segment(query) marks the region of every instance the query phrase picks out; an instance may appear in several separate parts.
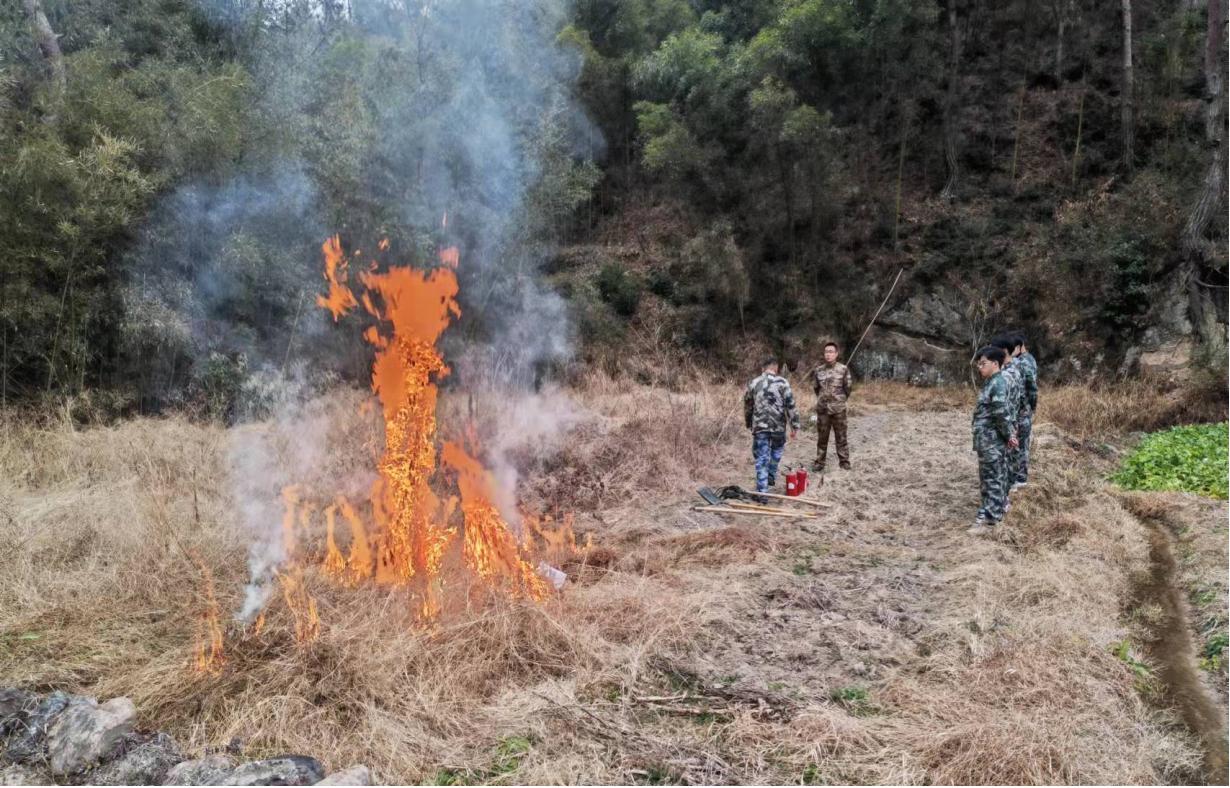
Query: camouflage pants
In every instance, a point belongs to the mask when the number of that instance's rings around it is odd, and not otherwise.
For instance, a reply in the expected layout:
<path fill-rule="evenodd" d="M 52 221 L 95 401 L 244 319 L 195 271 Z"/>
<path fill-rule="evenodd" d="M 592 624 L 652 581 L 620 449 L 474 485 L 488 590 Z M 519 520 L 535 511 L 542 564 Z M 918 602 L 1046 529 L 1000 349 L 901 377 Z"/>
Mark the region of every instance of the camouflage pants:
<path fill-rule="evenodd" d="M 763 432 L 758 432 L 753 434 L 753 455 L 755 463 L 756 485 L 757 492 L 766 492 L 775 481 L 779 464 L 783 454 L 786 441 L 785 433 Z"/>
<path fill-rule="evenodd" d="M 847 440 L 847 413 L 844 411 L 832 414 L 819 410 L 817 414 L 817 424 L 818 434 L 815 464 L 818 469 L 823 469 L 826 461 L 830 432 L 834 433 L 837 456 L 840 464 L 844 466 L 849 463 L 849 454 Z"/>
<path fill-rule="evenodd" d="M 979 448 L 978 456 L 981 502 L 977 517 L 993 522 L 998 522 L 1003 518 L 1008 497 L 1009 481 L 1009 459 L 1007 445 L 996 443 Z"/>
<path fill-rule="evenodd" d="M 1030 444 L 1033 413 L 1026 410 L 1018 419 L 1018 437 L 1019 445 L 1017 449 L 1012 452 L 1010 459 L 1011 464 L 1009 484 L 1023 483 L 1028 482 Z"/>

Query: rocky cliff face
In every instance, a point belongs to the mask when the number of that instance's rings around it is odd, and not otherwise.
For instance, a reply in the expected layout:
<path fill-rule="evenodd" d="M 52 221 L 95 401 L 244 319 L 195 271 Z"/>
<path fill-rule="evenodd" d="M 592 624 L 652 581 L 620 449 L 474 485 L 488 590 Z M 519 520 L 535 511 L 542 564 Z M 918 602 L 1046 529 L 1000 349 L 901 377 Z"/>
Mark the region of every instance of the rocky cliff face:
<path fill-rule="evenodd" d="M 1052 381 L 1084 382 L 1097 378 L 1119 379 L 1140 376 L 1166 383 L 1183 383 L 1204 363 L 1197 353 L 1199 335 L 1189 318 L 1188 290 L 1177 277 L 1164 285 L 1151 311 L 1148 326 L 1110 342 L 1077 331 L 1067 332 L 1055 325 L 996 325 L 980 316 L 976 307 L 957 291 L 943 285 L 904 296 L 888 307 L 868 333 L 853 367 L 861 377 L 902 380 L 917 385 L 953 384 L 971 380 L 970 360 L 978 342 L 988 342 L 996 331 L 1008 328 L 1024 329 L 1045 376 Z M 1221 338 L 1221 351 L 1224 356 L 1226 325 L 1214 319 L 1210 331 Z"/>

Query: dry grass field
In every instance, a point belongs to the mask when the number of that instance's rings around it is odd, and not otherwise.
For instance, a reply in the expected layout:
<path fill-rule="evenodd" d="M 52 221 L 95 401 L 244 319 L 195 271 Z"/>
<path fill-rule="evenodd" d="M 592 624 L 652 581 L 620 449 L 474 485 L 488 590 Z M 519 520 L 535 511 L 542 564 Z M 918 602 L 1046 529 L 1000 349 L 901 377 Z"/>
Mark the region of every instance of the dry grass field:
<path fill-rule="evenodd" d="M 698 485 L 750 484 L 750 450 L 735 386 L 697 385 L 677 392 L 595 377 L 570 392 L 565 441 L 509 448 L 523 472 L 520 494 L 533 508 L 574 513 L 579 541 L 590 540 L 564 567 L 571 582 L 543 604 L 499 598 L 448 613 L 430 627 L 413 627 L 399 592 L 337 588 L 309 571 L 306 580 L 320 606 L 321 636 L 300 645 L 275 598 L 264 629 L 226 625 L 227 662 L 216 676 L 191 670 L 196 629 L 207 603 L 200 565 L 210 570 L 221 609 L 234 612 L 241 604 L 250 538 L 239 514 L 252 485 L 292 480 L 355 485 L 356 469 L 372 468 L 380 438 L 355 393 L 340 393 L 313 404 L 299 417 L 325 426 L 319 453 L 306 455 L 285 424 L 226 429 L 174 419 L 145 419 L 86 429 L 7 417 L 0 431 L 0 683 L 133 698 L 144 726 L 169 731 L 191 752 L 232 746 L 251 756 L 299 751 L 322 758 L 330 770 L 367 763 L 382 783 L 657 783 L 1154 784 L 1223 779 L 1224 729 L 1201 721 L 1167 684 L 1178 656 L 1156 647 L 1160 628 L 1181 618 L 1183 637 L 1213 616 L 1225 627 L 1227 506 L 1185 495 L 1127 496 L 1103 481 L 1124 439 L 1123 401 L 1080 389 L 1046 391 L 1035 435 L 1034 482 L 1018 494 L 999 539 L 967 537 L 977 503 L 976 468 L 968 437 L 968 391 L 869 385 L 858 390 L 850 424 L 853 470 L 833 470 L 808 494 L 832 504 L 818 520 L 759 519 L 693 512 Z M 271 436 L 281 477 L 235 479 L 229 470 L 253 430 Z M 1225 667 L 1197 671 L 1183 689 L 1225 714 Z M 515 420 L 518 403 L 478 398 L 479 421 Z M 1173 547 L 1176 568 L 1155 584 L 1159 533 Z M 811 460 L 814 431 L 787 446 L 787 464 Z M 1180 600 L 1169 608 L 1150 589 Z M 449 400 L 445 414 L 470 405 Z"/>

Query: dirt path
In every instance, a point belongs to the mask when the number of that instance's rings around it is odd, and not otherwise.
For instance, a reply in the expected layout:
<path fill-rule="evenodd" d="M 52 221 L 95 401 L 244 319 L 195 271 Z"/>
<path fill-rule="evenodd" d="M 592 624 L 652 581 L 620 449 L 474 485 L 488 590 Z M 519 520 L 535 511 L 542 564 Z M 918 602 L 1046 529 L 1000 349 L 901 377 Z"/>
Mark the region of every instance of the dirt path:
<path fill-rule="evenodd" d="M 744 525 L 773 531 L 780 544 L 773 567 L 758 567 L 744 580 L 748 589 L 733 610 L 732 637 L 720 639 L 712 660 L 715 666 L 741 665 L 743 672 L 773 686 L 784 686 L 812 703 L 880 678 L 918 652 L 922 622 L 935 618 L 936 591 L 944 585 L 943 569 L 958 541 L 968 540 L 962 527 L 975 510 L 976 467 L 970 454 L 954 456 L 944 448 L 953 439 L 963 442 L 964 420 L 958 413 L 909 415 L 887 412 L 852 419 L 850 431 L 853 468 L 849 471 L 829 469 L 822 485 L 809 488 L 809 495 L 834 504 L 820 520 L 752 520 Z M 806 432 L 788 446 L 783 462 L 793 465 L 809 464 L 814 455 L 814 434 Z M 721 468 L 715 476 L 746 483 L 750 462 Z M 711 525 L 736 518 L 710 515 Z"/>
<path fill-rule="evenodd" d="M 978 505 L 975 455 L 968 449 L 968 416 L 964 411 L 922 412 L 877 408 L 850 420 L 851 471 L 832 469 L 809 495 L 835 504 L 818 520 L 775 520 L 689 512 L 701 499 L 684 496 L 654 507 L 655 525 L 623 531 L 620 547 L 636 557 L 632 563 L 708 600 L 693 654 L 670 665 L 664 691 L 758 693 L 793 705 L 788 720 L 822 714 L 833 741 L 814 747 L 813 762 L 794 781 L 1010 783 L 1055 782 L 1143 783 L 1199 779 L 1199 747 L 1173 713 L 1142 707 L 1132 665 L 1114 657 L 1112 646 L 1129 638 L 1122 616 L 1134 573 L 1148 572 L 1148 532 L 1100 485 L 1097 469 L 1044 425 L 1038 428 L 1034 484 L 1018 495 L 1000 538 L 980 539 L 966 535 Z M 712 486 L 735 483 L 750 488 L 750 447 L 718 451 L 700 479 Z M 702 775 L 722 782 L 791 778 L 780 771 L 731 769 Z M 814 432 L 787 445 L 783 464 L 808 464 L 814 455 Z M 635 508 L 622 508 L 603 514 L 608 525 L 637 520 Z"/>

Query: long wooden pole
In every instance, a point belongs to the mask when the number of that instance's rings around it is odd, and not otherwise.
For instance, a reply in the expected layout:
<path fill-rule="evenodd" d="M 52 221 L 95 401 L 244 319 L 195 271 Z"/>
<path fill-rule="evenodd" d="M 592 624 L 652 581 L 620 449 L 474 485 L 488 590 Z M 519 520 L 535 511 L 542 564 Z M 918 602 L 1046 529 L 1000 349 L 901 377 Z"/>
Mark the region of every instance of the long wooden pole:
<path fill-rule="evenodd" d="M 818 507 L 831 507 L 833 503 L 817 501 L 796 496 L 790 496 L 768 493 L 753 493 L 756 495 L 767 498 L 783 500 L 790 502 L 800 503 Z"/>
<path fill-rule="evenodd" d="M 780 512 L 737 509 L 719 506 L 699 507 L 692 507 L 693 511 L 717 513 L 769 517 L 781 517 L 811 519 L 815 519 L 816 516 L 801 512 Z"/>
<path fill-rule="evenodd" d="M 899 271 L 890 289 L 870 322 L 860 337 L 853 350 L 845 362 L 848 367 L 851 363 L 863 340 L 887 303 L 899 281 L 904 271 L 904 266 Z"/>

